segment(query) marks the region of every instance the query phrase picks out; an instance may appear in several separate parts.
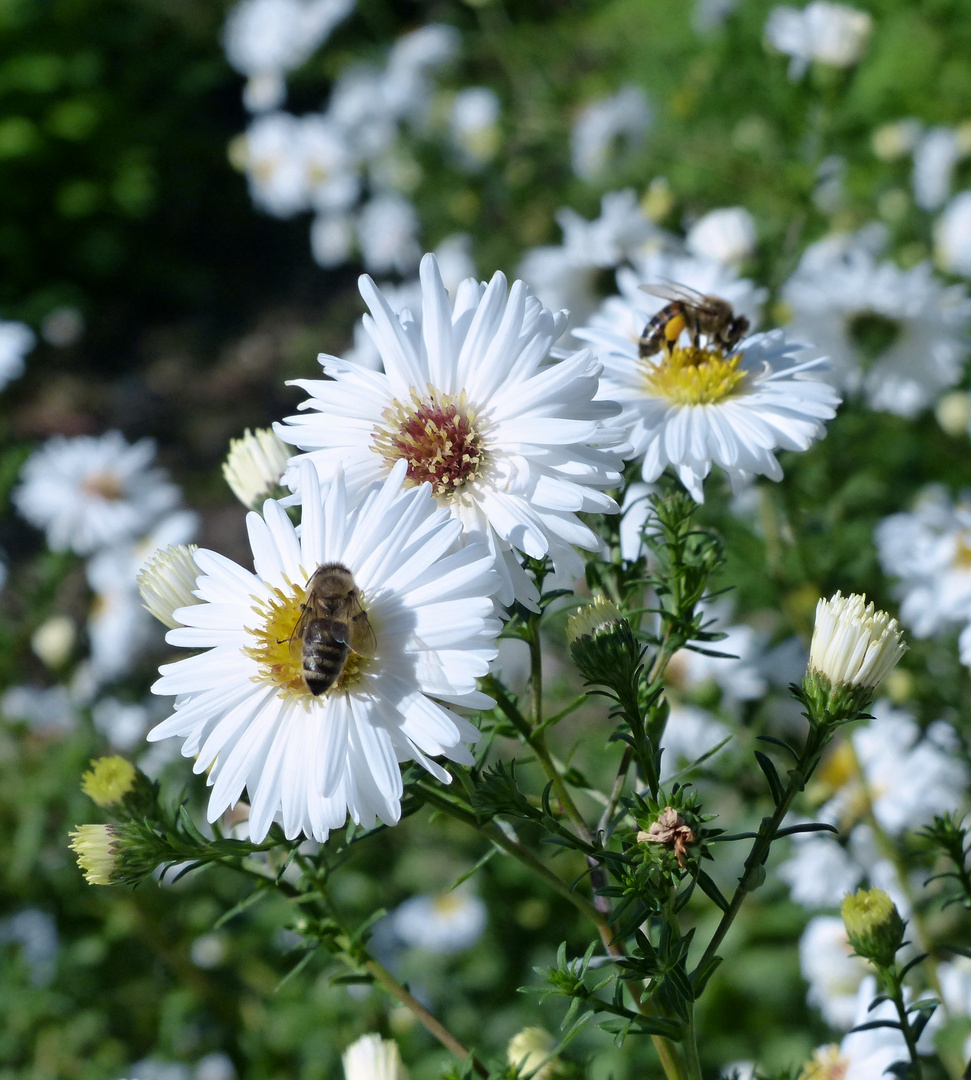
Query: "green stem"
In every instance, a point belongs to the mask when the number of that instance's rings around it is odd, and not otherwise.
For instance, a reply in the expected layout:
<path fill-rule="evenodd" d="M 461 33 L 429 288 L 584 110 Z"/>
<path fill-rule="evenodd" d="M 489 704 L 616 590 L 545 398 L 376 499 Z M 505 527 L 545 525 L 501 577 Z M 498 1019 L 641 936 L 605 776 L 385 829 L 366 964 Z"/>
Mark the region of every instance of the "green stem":
<path fill-rule="evenodd" d="M 685 1062 L 687 1069 L 687 1077 L 691 1080 L 703 1080 L 697 1041 L 697 1031 L 695 1021 L 695 1009 L 693 1001 L 689 1006 L 688 1032 L 683 1044 L 685 1052 Z"/>
<path fill-rule="evenodd" d="M 444 1046 L 461 1059 L 468 1059 L 477 1075 L 488 1079 L 489 1069 L 481 1062 L 424 1006 L 411 995 L 407 988 L 397 981 L 380 963 L 369 957 L 363 963 L 364 967 L 387 992 L 410 1010 L 429 1032 Z"/>
<path fill-rule="evenodd" d="M 789 782 L 780 801 L 771 817 L 763 818 L 749 854 L 745 861 L 743 871 L 728 908 L 724 913 L 695 971 L 705 969 L 716 953 L 719 946 L 736 918 L 747 895 L 761 884 L 764 877 L 764 867 L 770 848 L 783 821 L 797 795 L 803 790 L 817 765 L 823 749 L 831 737 L 831 733 L 813 726 L 797 765 L 790 772 Z"/>
<path fill-rule="evenodd" d="M 922 1068 L 917 1048 L 917 1040 L 908 1016 L 903 994 L 903 989 L 898 973 L 895 968 L 881 971 L 882 979 L 887 989 L 888 995 L 893 1002 L 896 1010 L 913 1068 L 912 1080 L 922 1080 Z"/>

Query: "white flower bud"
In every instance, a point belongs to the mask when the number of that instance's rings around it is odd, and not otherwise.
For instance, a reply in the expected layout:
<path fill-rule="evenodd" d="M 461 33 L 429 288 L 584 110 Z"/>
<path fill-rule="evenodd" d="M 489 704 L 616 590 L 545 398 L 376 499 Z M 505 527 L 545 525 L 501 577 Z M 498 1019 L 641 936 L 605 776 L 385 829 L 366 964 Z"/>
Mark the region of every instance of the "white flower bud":
<path fill-rule="evenodd" d="M 864 595 L 854 594 L 844 598 L 839 591 L 830 600 L 820 599 L 817 605 L 814 630 L 810 650 L 809 668 L 825 676 L 833 683 L 873 689 L 888 675 L 908 648 L 902 641 L 902 632 L 896 620 L 885 612 L 876 610 L 873 603 L 866 604 Z"/>

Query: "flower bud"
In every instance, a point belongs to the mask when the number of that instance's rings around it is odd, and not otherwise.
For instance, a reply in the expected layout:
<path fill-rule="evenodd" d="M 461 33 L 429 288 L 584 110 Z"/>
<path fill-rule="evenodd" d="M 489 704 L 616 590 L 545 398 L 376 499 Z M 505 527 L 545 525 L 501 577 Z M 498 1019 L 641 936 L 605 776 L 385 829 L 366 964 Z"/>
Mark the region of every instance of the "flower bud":
<path fill-rule="evenodd" d="M 88 883 L 96 885 L 108 885 L 117 883 L 112 879 L 117 866 L 116 826 L 99 824 L 81 825 L 72 833 L 70 847 L 77 855 L 77 861 Z"/>
<path fill-rule="evenodd" d="M 276 497 L 284 493 L 280 483 L 281 478 L 286 468 L 291 449 L 271 429 L 258 429 L 254 432 L 247 429 L 241 439 L 231 440 L 229 453 L 223 465 L 223 476 L 230 488 L 242 504 L 251 510 L 258 510 L 267 498 Z"/>
<path fill-rule="evenodd" d="M 134 766 L 124 758 L 116 755 L 99 758 L 92 761 L 90 770 L 82 775 L 81 789 L 100 807 L 105 808 L 119 803 L 123 797 L 131 792 L 135 784 L 137 772 Z"/>
<path fill-rule="evenodd" d="M 137 583 L 145 608 L 168 628 L 173 629 L 181 625 L 173 614 L 176 609 L 201 603 L 194 593 L 199 570 L 194 561 L 195 545 L 177 544 L 154 552 L 143 565 L 137 576 Z"/>
<path fill-rule="evenodd" d="M 554 1041 L 552 1035 L 542 1027 L 526 1027 L 511 1039 L 507 1048 L 507 1058 L 510 1065 L 515 1068 L 520 1075 L 532 1076 L 533 1080 L 547 1080 L 554 1071 L 554 1063 L 547 1060 L 554 1047 Z"/>
<path fill-rule="evenodd" d="M 896 665 L 907 648 L 902 639 L 902 632 L 896 620 L 884 611 L 876 610 L 873 603 L 866 604 L 864 595 L 854 594 L 844 598 L 838 591 L 830 600 L 820 599 L 817 606 L 807 674 L 803 681 L 803 698 L 816 722 L 836 723 L 856 718 L 870 703 L 875 689 Z"/>
<path fill-rule="evenodd" d="M 598 596 L 593 602 L 579 609 L 568 618 L 566 633 L 571 655 L 580 673 L 587 682 L 612 685 L 620 673 L 633 670 L 639 662 L 640 652 L 629 623 L 614 604 L 603 596 Z"/>
<path fill-rule="evenodd" d="M 358 1039 L 346 1049 L 343 1055 L 343 1065 L 346 1080 L 407 1080 L 408 1074 L 402 1061 L 397 1043 L 393 1040 L 383 1040 L 378 1034 L 367 1034 Z"/>
<path fill-rule="evenodd" d="M 889 895 L 879 888 L 860 889 L 855 893 L 845 895 L 841 905 L 841 912 L 849 941 L 856 953 L 882 968 L 888 968 L 893 965 L 895 955 L 903 943 L 905 924 Z"/>

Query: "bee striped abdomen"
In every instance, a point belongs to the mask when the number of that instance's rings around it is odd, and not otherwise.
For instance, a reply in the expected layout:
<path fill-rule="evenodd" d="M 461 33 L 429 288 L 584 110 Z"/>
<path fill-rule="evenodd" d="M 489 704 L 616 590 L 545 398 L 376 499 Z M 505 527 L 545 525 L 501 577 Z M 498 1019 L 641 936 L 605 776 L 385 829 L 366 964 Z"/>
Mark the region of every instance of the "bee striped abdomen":
<path fill-rule="evenodd" d="M 349 654 L 347 623 L 326 618 L 317 618 L 309 621 L 304 631 L 302 646 L 302 669 L 304 679 L 310 692 L 316 696 L 326 692 L 338 679 Z"/>

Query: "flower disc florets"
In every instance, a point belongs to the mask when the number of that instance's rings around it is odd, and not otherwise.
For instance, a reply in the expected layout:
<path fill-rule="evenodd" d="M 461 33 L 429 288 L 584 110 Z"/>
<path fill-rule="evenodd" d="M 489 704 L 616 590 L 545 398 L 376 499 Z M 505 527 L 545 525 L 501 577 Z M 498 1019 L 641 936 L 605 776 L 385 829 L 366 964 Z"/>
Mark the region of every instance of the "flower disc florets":
<path fill-rule="evenodd" d="M 674 347 L 670 352 L 646 358 L 641 362 L 645 389 L 648 394 L 666 399 L 675 405 L 706 405 L 721 401 L 735 394 L 747 375 L 740 367 L 742 353 L 735 353 L 726 357 L 716 346 L 703 348 L 690 345 Z"/>
<path fill-rule="evenodd" d="M 480 477 L 484 463 L 483 440 L 474 411 L 469 404 L 464 391 L 455 396 L 445 394 L 428 385 L 424 394 L 412 389 L 408 402 L 403 404 L 396 399 L 383 413 L 382 424 L 372 435 L 373 448 L 390 466 L 401 457 L 408 461 L 407 478 L 412 485 L 429 482 L 436 497 L 449 497 Z"/>

